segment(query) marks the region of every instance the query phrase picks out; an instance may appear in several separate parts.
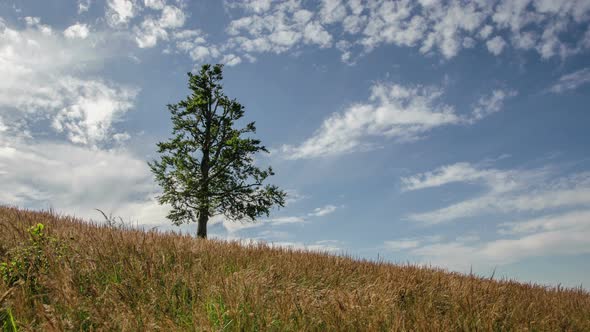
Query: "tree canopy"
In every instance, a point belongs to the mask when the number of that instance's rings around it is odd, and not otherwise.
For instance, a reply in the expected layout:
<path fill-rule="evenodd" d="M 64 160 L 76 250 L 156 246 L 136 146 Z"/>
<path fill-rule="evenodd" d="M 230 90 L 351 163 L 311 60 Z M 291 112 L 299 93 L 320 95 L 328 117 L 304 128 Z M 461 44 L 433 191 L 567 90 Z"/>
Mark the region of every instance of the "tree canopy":
<path fill-rule="evenodd" d="M 256 131 L 255 122 L 247 123 L 243 128 L 236 128 L 236 122 L 244 116 L 244 106 L 234 99 L 228 98 L 224 93 L 221 83 L 223 66 L 205 64 L 197 74 L 188 73 L 188 86 L 192 93 L 185 99 L 175 104 L 167 105 L 170 112 L 173 126 L 172 136 L 168 141 L 157 143 L 160 159 L 152 161 L 149 165 L 163 191 L 158 199 L 161 204 L 168 204 L 172 207 L 167 217 L 175 224 L 198 222 L 197 236 L 204 238 L 208 235 L 206 228 L 209 217 L 221 214 L 232 221 L 255 221 L 257 217 L 268 215 L 273 206 L 284 206 L 286 193 L 274 185 L 264 184 L 265 179 L 275 174 L 271 167 L 262 169 L 255 165 L 254 156 L 260 152 L 268 152 L 259 139 L 253 137 Z"/>

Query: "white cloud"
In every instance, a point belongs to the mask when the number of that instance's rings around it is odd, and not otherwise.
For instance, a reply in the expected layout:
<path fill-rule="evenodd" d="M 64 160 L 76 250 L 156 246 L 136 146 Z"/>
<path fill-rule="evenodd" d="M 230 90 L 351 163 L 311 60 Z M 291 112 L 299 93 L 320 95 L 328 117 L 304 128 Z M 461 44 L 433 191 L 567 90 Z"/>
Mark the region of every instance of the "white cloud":
<path fill-rule="evenodd" d="M 122 132 L 124 133 L 118 133 L 113 135 L 113 139 L 118 143 L 122 143 L 129 140 L 132 137 L 126 132 Z"/>
<path fill-rule="evenodd" d="M 75 143 L 93 145 L 112 138 L 111 133 L 111 128 L 114 122 L 118 121 L 122 115 L 133 107 L 133 101 L 137 93 L 137 89 L 109 85 L 101 81 L 85 81 L 69 77 L 55 83 L 56 92 L 62 97 L 62 106 L 53 119 L 52 126 L 59 132 L 65 132 L 69 140 Z"/>
<path fill-rule="evenodd" d="M 131 109 L 137 90 L 95 78 L 87 79 L 80 77 L 81 74 L 103 65 L 105 55 L 112 50 L 99 39 L 88 37 L 82 40 L 72 41 L 65 37 L 57 34 L 47 35 L 38 28 L 39 20 L 31 19 L 32 26 L 24 30 L 16 30 L 6 27 L 0 32 L 0 71 L 3 75 L 0 85 L 0 107 L 5 116 L 11 119 L 25 119 L 29 122 L 46 121 L 53 122 L 55 129 L 66 134 L 72 142 L 93 145 L 112 139 L 112 125 L 126 112 Z"/>
<path fill-rule="evenodd" d="M 227 54 L 222 58 L 221 62 L 228 66 L 234 66 L 240 64 L 242 61 L 240 57 L 234 54 Z"/>
<path fill-rule="evenodd" d="M 472 113 L 472 117 L 466 121 L 473 123 L 480 120 L 492 114 L 500 111 L 503 109 L 504 101 L 508 98 L 516 96 L 517 92 L 513 90 L 507 90 L 497 89 L 492 91 L 491 95 L 487 96 L 482 96 L 477 102 Z"/>
<path fill-rule="evenodd" d="M 166 4 L 166 0 L 144 0 L 144 3 L 146 7 L 157 10 L 163 10 Z"/>
<path fill-rule="evenodd" d="M 506 43 L 503 38 L 499 36 L 495 36 L 495 37 L 491 39 L 486 42 L 487 49 L 493 54 L 497 56 L 497 55 L 501 54 L 503 50 L 506 45 Z"/>
<path fill-rule="evenodd" d="M 335 36 L 346 34 L 354 41 L 354 49 L 362 48 L 361 54 L 365 54 L 381 44 L 389 44 L 401 47 L 418 47 L 421 53 L 437 52 L 447 59 L 454 57 L 464 48 L 471 48 L 481 43 L 497 56 L 509 46 L 506 40 L 511 41 L 511 46 L 520 49 L 535 50 L 543 59 L 558 56 L 564 57 L 582 52 L 590 45 L 590 37 L 578 39 L 576 28 L 588 24 L 590 7 L 585 0 L 575 0 L 563 3 L 546 1 L 526 0 L 472 1 L 391 1 L 385 0 L 363 1 L 321 0 L 312 11 L 303 7 L 300 1 L 279 0 L 275 1 L 227 1 L 226 6 L 230 9 L 242 8 L 246 11 L 237 12 L 227 31 L 233 36 L 226 46 L 234 51 L 282 53 L 305 44 L 331 48 Z M 354 63 L 350 59 L 356 57 L 351 54 L 357 50 L 343 50 L 343 62 Z M 571 30 L 574 37 L 566 37 Z M 487 40 L 493 33 L 497 34 L 494 38 Z M 310 31 L 318 31 L 317 35 Z"/>
<path fill-rule="evenodd" d="M 482 27 L 478 34 L 478 37 L 485 40 L 486 39 L 490 36 L 493 31 L 493 26 L 489 25 L 486 25 Z"/>
<path fill-rule="evenodd" d="M 135 0 L 107 0 L 107 8 L 106 13 L 107 21 L 110 25 L 115 26 L 126 25 L 131 19 L 135 17 L 139 10 L 139 8 Z"/>
<path fill-rule="evenodd" d="M 549 215 L 527 220 L 514 222 L 509 222 L 500 224 L 500 234 L 521 234 L 534 233 L 544 231 L 554 231 L 565 228 L 590 228 L 590 210 L 576 210 L 570 212 L 554 215 Z"/>
<path fill-rule="evenodd" d="M 403 240 L 399 240 L 385 241 L 384 244 L 385 249 L 393 251 L 397 251 L 410 249 L 418 247 L 420 245 L 420 241 L 415 239 L 401 239 Z"/>
<path fill-rule="evenodd" d="M 40 20 L 41 21 L 39 17 L 34 17 L 26 16 L 28 17 L 24 17 L 25 22 L 27 26 L 32 27 L 38 26 L 40 24 Z"/>
<path fill-rule="evenodd" d="M 512 36 L 512 40 L 511 41 L 513 46 L 518 49 L 522 49 L 526 50 L 533 49 L 538 41 L 538 37 L 536 33 L 530 31 L 526 31 L 524 32 L 516 33 Z"/>
<path fill-rule="evenodd" d="M 159 40 L 168 40 L 171 32 L 175 39 L 180 39 L 191 38 L 190 33 L 197 30 L 189 30 L 177 31 L 177 29 L 182 27 L 185 23 L 186 17 L 183 11 L 177 7 L 167 5 L 162 7 L 160 19 L 156 19 L 150 15 L 146 16 L 139 26 L 134 27 L 135 38 L 137 45 L 141 48 L 151 48 L 156 46 Z M 150 3 L 151 6 L 156 4 Z"/>
<path fill-rule="evenodd" d="M 83 24 L 77 23 L 73 25 L 64 30 L 64 35 L 66 38 L 73 39 L 80 38 L 78 39 L 83 39 L 87 38 L 89 34 L 89 30 L 87 25 L 85 24 Z"/>
<path fill-rule="evenodd" d="M 273 226 L 291 224 L 296 224 L 305 222 L 304 218 L 296 216 L 289 216 L 277 217 L 269 219 L 264 219 L 253 221 L 233 221 L 228 219 L 221 215 L 218 215 L 211 218 L 209 222 L 210 225 L 221 224 L 228 233 L 233 234 L 246 229 L 256 228 L 264 226 Z"/>
<path fill-rule="evenodd" d="M 313 212 L 309 213 L 310 216 L 318 216 L 318 217 L 327 215 L 332 213 L 336 211 L 337 207 L 333 205 L 326 205 L 326 206 L 314 209 Z"/>
<path fill-rule="evenodd" d="M 261 4 L 265 6 L 251 7 L 256 2 L 251 2 L 243 4 L 237 3 L 229 3 L 230 8 L 238 7 L 257 8 L 248 16 L 241 17 L 231 21 L 226 30 L 231 37 L 223 47 L 249 53 L 273 52 L 278 54 L 286 52 L 296 47 L 301 43 L 305 44 L 316 45 L 323 48 L 331 45 L 332 37 L 312 12 L 301 8 L 301 3 L 293 1 L 278 1 L 273 3 L 269 1 Z"/>
<path fill-rule="evenodd" d="M 286 217 L 278 217 L 270 219 L 266 222 L 270 222 L 271 224 L 278 225 L 284 224 L 301 223 L 305 221 L 302 217 L 293 216 L 290 216 Z"/>
<path fill-rule="evenodd" d="M 81 14 L 88 11 L 90 7 L 91 3 L 91 0 L 78 0 L 78 14 Z"/>
<path fill-rule="evenodd" d="M 312 137 L 297 146 L 287 145 L 282 146 L 281 151 L 286 159 L 301 159 L 319 157 L 372 149 L 376 147 L 375 138 L 383 137 L 393 139 L 399 142 L 410 141 L 418 139 L 423 135 L 436 128 L 447 125 L 468 124 L 474 123 L 492 113 L 500 111 L 504 100 L 509 97 L 514 96 L 517 92 L 505 90 L 494 90 L 490 96 L 484 96 L 478 101 L 471 115 L 458 115 L 452 106 L 439 102 L 444 90 L 435 87 L 413 86 L 403 86 L 396 84 L 386 84 L 380 83 L 373 86 L 368 103 L 351 105 L 343 112 L 333 114 L 326 119 Z"/>
<path fill-rule="evenodd" d="M 201 62 L 207 59 L 208 58 L 214 58 L 219 56 L 220 54 L 219 50 L 216 47 L 212 46 L 206 47 L 208 46 L 197 45 L 191 50 L 190 50 L 189 54 L 191 58 L 192 59 L 197 62 Z"/>
<path fill-rule="evenodd" d="M 289 242 L 283 241 L 273 242 L 267 243 L 272 247 L 280 247 L 297 250 L 301 250 L 319 252 L 328 252 L 333 253 L 342 251 L 341 245 L 340 241 L 334 240 L 323 240 L 307 244 L 302 242 Z"/>
<path fill-rule="evenodd" d="M 168 34 L 166 30 L 161 26 L 160 22 L 150 17 L 148 17 L 141 23 L 140 27 L 135 27 L 135 38 L 137 45 L 141 48 L 150 48 L 156 46 L 159 40 L 164 40 L 168 39 Z"/>
<path fill-rule="evenodd" d="M 208 44 L 206 39 L 206 35 L 200 30 L 177 30 L 171 34 L 175 49 L 179 52 L 188 54 L 191 59 L 196 62 L 202 62 L 208 60 L 219 58 L 222 54 L 220 50 L 217 46 Z M 218 60 L 229 66 L 237 65 L 243 61 L 241 57 L 233 53 L 229 53 L 222 56 L 224 57 Z M 243 56 L 248 59 L 250 58 L 248 54 L 244 54 Z"/>
<path fill-rule="evenodd" d="M 574 90 L 581 86 L 590 82 L 590 68 L 584 68 L 568 74 L 562 76 L 549 90 L 554 93 L 561 93 L 565 92 L 569 90 Z"/>
<path fill-rule="evenodd" d="M 165 6 L 162 11 L 162 15 L 160 19 L 160 25 L 164 28 L 179 28 L 183 26 L 186 18 L 182 10 L 177 7 L 173 6 Z"/>
<path fill-rule="evenodd" d="M 342 0 L 321 0 L 320 15 L 322 23 L 329 24 L 342 21 L 346 17 L 347 11 L 345 6 Z"/>
<path fill-rule="evenodd" d="M 0 142 L 0 200 L 6 203 L 38 209 L 52 207 L 59 211 L 80 217 L 100 219 L 99 214 L 93 209 L 98 208 L 106 212 L 122 217 L 126 220 L 136 220 L 144 224 L 153 224 L 162 223 L 167 212 L 166 208 L 158 205 L 153 198 L 157 189 L 145 161 L 124 150 L 105 150 L 90 148 L 63 143 L 11 139 Z"/>
<path fill-rule="evenodd" d="M 444 166 L 434 171 L 401 179 L 405 190 L 416 190 L 441 186 L 450 183 L 467 183 L 483 185 L 487 190 L 479 196 L 467 199 L 433 211 L 409 214 L 409 219 L 433 224 L 482 215 L 496 215 L 517 212 L 540 212 L 566 208 L 573 208 L 590 205 L 590 173 L 580 173 L 565 177 L 556 177 L 549 169 L 514 170 L 483 169 L 468 163 L 460 163 L 452 165 Z"/>
<path fill-rule="evenodd" d="M 568 212 L 515 222 L 500 224 L 499 234 L 506 236 L 486 241 L 482 241 L 477 238 L 473 241 L 465 241 L 460 237 L 453 241 L 437 241 L 431 244 L 424 241 L 398 248 L 429 263 L 464 272 L 468 271 L 473 267 L 488 267 L 492 265 L 501 265 L 513 263 L 532 257 L 586 254 L 590 253 L 590 210 L 575 210 Z"/>
<path fill-rule="evenodd" d="M 1 116 L 0 119 L 0 135 L 5 132 L 8 131 L 9 128 L 8 127 L 4 122 L 4 121 Z"/>
<path fill-rule="evenodd" d="M 304 26 L 303 32 L 303 36 L 304 40 L 307 44 L 315 44 L 323 48 L 331 46 L 332 40 L 332 36 L 317 22 L 311 22 Z"/>
<path fill-rule="evenodd" d="M 270 227 L 293 224 L 299 224 L 308 222 L 308 217 L 321 217 L 332 213 L 336 211 L 337 207 L 332 205 L 326 205 L 326 206 L 314 209 L 312 212 L 299 216 L 288 216 L 274 217 L 267 219 L 261 219 L 254 222 L 248 221 L 233 221 L 221 216 L 216 216 L 209 222 L 212 224 L 221 224 L 228 233 L 233 234 L 245 229 L 257 228 L 264 226 Z M 268 229 L 264 232 L 270 232 Z"/>
<path fill-rule="evenodd" d="M 28 28 L 35 29 L 40 32 L 45 36 L 49 37 L 53 35 L 53 30 L 50 26 L 43 24 L 41 24 L 41 19 L 38 17 L 34 17 L 26 16 L 28 17 L 24 17 L 25 22 Z"/>
<path fill-rule="evenodd" d="M 428 52 L 436 45 L 443 56 L 448 59 L 457 55 L 461 48 L 461 41 L 463 36 L 474 34 L 485 18 L 481 4 L 474 2 L 464 4 L 457 2 L 451 2 L 445 6 L 440 3 L 437 3 L 425 8 L 425 12 L 422 17 L 429 21 L 426 23 L 430 28 L 426 35 L 419 50 L 424 53 Z"/>
<path fill-rule="evenodd" d="M 234 2 L 228 2 L 226 3 L 230 8 L 234 8 L 238 7 L 255 13 L 262 13 L 267 11 L 271 8 L 272 0 L 241 0 Z"/>
<path fill-rule="evenodd" d="M 525 175 L 521 172 L 515 171 L 502 171 L 494 169 L 482 169 L 469 163 L 464 162 L 443 166 L 433 171 L 402 178 L 403 190 L 408 191 L 437 187 L 452 183 L 483 183 L 493 191 L 500 193 L 512 190 L 522 185 L 520 181 L 527 180 L 532 177 L 535 178 L 538 174 Z"/>

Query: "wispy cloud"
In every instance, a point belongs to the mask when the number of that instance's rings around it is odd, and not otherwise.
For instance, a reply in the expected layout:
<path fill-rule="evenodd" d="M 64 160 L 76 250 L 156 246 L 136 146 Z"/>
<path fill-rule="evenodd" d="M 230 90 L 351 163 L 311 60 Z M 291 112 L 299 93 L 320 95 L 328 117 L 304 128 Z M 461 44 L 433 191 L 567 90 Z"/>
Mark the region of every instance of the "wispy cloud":
<path fill-rule="evenodd" d="M 466 120 L 469 123 L 473 123 L 478 121 L 494 113 L 499 112 L 503 109 L 505 100 L 515 96 L 519 93 L 514 90 L 497 89 L 492 91 L 490 95 L 480 97 L 480 98 L 475 105 L 471 117 Z"/>
<path fill-rule="evenodd" d="M 416 239 L 399 239 L 401 240 L 397 240 L 385 241 L 384 244 L 385 249 L 393 251 L 397 251 L 410 249 L 418 247 L 420 245 L 420 241 Z"/>
<path fill-rule="evenodd" d="M 551 92 L 559 94 L 570 90 L 574 90 L 581 86 L 590 82 L 590 68 L 585 68 L 568 74 L 564 75 L 553 85 L 549 89 Z"/>
<path fill-rule="evenodd" d="M 268 226 L 272 227 L 277 226 L 281 226 L 291 224 L 299 224 L 309 222 L 309 217 L 323 217 L 336 211 L 337 207 L 333 205 L 327 205 L 322 207 L 316 208 L 311 212 L 300 216 L 283 216 L 266 219 L 261 219 L 254 222 L 248 221 L 232 221 L 222 216 L 216 216 L 211 220 L 210 224 L 222 224 L 226 231 L 230 233 L 235 233 L 247 229 L 263 227 Z"/>
<path fill-rule="evenodd" d="M 459 123 L 461 118 L 455 113 L 454 108 L 438 101 L 443 92 L 440 88 L 419 86 L 407 87 L 396 84 L 377 84 L 371 88 L 371 95 L 368 103 L 352 105 L 342 113 L 335 113 L 326 119 L 313 136 L 297 146 L 284 145 L 281 149 L 286 159 L 300 159 L 327 156 L 374 148 L 375 144 L 371 139 L 377 137 L 387 137 L 399 141 L 408 141 L 418 139 L 421 135 L 434 128 L 445 125 Z"/>
<path fill-rule="evenodd" d="M 327 205 L 323 207 L 315 208 L 311 213 L 307 214 L 310 216 L 314 216 L 318 217 L 327 215 L 332 213 L 336 211 L 337 209 L 337 207 L 333 205 Z"/>
<path fill-rule="evenodd" d="M 433 224 L 482 215 L 515 212 L 534 212 L 590 205 L 590 173 L 578 173 L 563 177 L 557 177 L 548 169 L 510 170 L 486 169 L 466 162 L 441 167 L 436 170 L 401 179 L 403 190 L 409 191 L 442 186 L 453 182 L 474 184 L 483 186 L 486 190 L 483 194 L 436 210 L 410 214 L 409 219 Z"/>
<path fill-rule="evenodd" d="M 540 257 L 548 255 L 577 255 L 590 253 L 590 210 L 576 210 L 543 217 L 507 223 L 503 223 L 498 226 L 499 238 L 483 241 L 473 234 L 459 237 L 454 240 L 446 241 L 441 238 L 432 242 L 430 238 L 418 238 L 411 240 L 384 241 L 384 248 L 394 251 L 403 251 L 425 262 L 459 271 L 466 272 L 473 267 L 489 267 L 495 265 L 503 265 L 517 262 L 532 257 Z"/>
<path fill-rule="evenodd" d="M 281 147 L 281 153 L 285 159 L 303 159 L 329 156 L 373 149 L 379 146 L 378 139 L 389 139 L 399 143 L 408 142 L 420 139 L 429 132 L 439 127 L 451 125 L 472 124 L 493 113 L 501 111 L 506 99 L 516 95 L 516 91 L 497 89 L 492 91 L 491 95 L 480 97 L 471 113 L 458 114 L 453 106 L 446 104 L 440 100 L 445 92 L 442 88 L 431 86 L 404 86 L 397 84 L 378 83 L 371 88 L 371 94 L 368 102 L 350 105 L 344 112 L 334 113 L 324 120 L 320 128 L 309 138 L 299 145 L 285 145 Z"/>

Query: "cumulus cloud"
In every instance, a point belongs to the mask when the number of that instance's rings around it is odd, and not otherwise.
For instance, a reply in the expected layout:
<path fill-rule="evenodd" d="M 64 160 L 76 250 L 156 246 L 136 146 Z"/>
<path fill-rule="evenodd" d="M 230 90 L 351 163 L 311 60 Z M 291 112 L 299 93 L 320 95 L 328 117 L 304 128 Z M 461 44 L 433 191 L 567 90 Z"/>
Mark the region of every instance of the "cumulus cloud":
<path fill-rule="evenodd" d="M 159 21 L 152 18 L 148 17 L 139 25 L 141 26 L 135 28 L 135 38 L 137 45 L 141 48 L 151 48 L 157 45 L 158 40 L 164 40 L 168 39 L 168 32 L 162 26 Z"/>
<path fill-rule="evenodd" d="M 100 142 L 114 138 L 111 127 L 122 115 L 133 107 L 133 102 L 137 93 L 137 89 L 117 86 L 100 81 L 87 81 L 66 77 L 55 83 L 53 95 L 57 94 L 61 97 L 59 109 L 52 122 L 52 127 L 59 132 L 65 132 L 70 142 L 90 145 L 94 145 Z"/>
<path fill-rule="evenodd" d="M 107 4 L 106 15 L 107 21 L 110 25 L 115 26 L 127 25 L 131 19 L 135 17 L 139 10 L 139 6 L 135 0 L 107 0 Z"/>
<path fill-rule="evenodd" d="M 182 8 L 184 6 L 182 2 L 177 2 L 177 5 L 171 5 L 167 4 L 166 0 L 108 0 L 105 14 L 107 22 L 115 29 L 123 29 L 132 31 L 137 46 L 141 48 L 151 48 L 156 46 L 159 41 L 168 41 L 170 36 L 178 32 L 186 23 L 186 15 Z M 139 16 L 140 12 L 143 16 Z"/>
<path fill-rule="evenodd" d="M 126 220 L 137 220 L 144 224 L 160 223 L 165 220 L 166 208 L 160 206 L 153 198 L 157 189 L 153 183 L 151 174 L 145 161 L 124 150 L 102 150 L 64 143 L 24 140 L 4 139 L 0 145 L 0 200 L 5 203 L 39 209 L 52 207 L 59 211 L 80 217 L 97 219 L 98 215 L 94 209 L 98 208 L 122 217 Z"/>
<path fill-rule="evenodd" d="M 85 24 L 84 24 L 77 23 L 69 27 L 64 30 L 64 35 L 66 38 L 73 39 L 80 38 L 78 39 L 83 39 L 87 38 L 89 34 L 89 30 L 87 25 Z"/>
<path fill-rule="evenodd" d="M 482 186 L 485 190 L 483 194 L 431 211 L 409 214 L 408 219 L 433 224 L 486 215 L 496 215 L 517 212 L 540 212 L 566 208 L 575 208 L 583 206 L 590 206 L 590 173 L 580 173 L 558 178 L 548 169 L 510 170 L 503 170 L 483 168 L 467 163 L 458 163 L 441 167 L 433 171 L 402 178 L 401 182 L 405 191 L 411 191 L 442 186 L 451 183 L 464 183 Z"/>
<path fill-rule="evenodd" d="M 242 61 L 240 57 L 234 54 L 228 54 L 224 56 L 221 61 L 223 63 L 227 66 L 234 66 L 240 64 Z"/>
<path fill-rule="evenodd" d="M 0 33 L 0 70 L 3 74 L 3 78 L 0 82 L 0 107 L 6 116 L 13 118 L 27 118 L 31 121 L 49 120 L 57 132 L 65 133 L 71 141 L 82 144 L 95 145 L 112 139 L 112 126 L 126 112 L 132 108 L 137 89 L 95 78 L 89 79 L 79 77 L 80 72 L 100 66 L 103 60 L 104 52 L 108 52 L 108 48 L 89 38 L 73 42 L 68 40 L 67 33 L 63 36 L 54 34 L 48 36 L 41 30 L 39 21 L 33 20 L 31 27 L 24 30 L 17 30 L 6 27 Z"/>
<path fill-rule="evenodd" d="M 245 8 L 249 9 L 249 15 L 231 21 L 226 31 L 231 36 L 225 47 L 240 50 L 247 53 L 260 53 L 264 52 L 283 53 L 294 48 L 301 43 L 327 47 L 332 44 L 332 36 L 323 26 L 314 13 L 303 8 L 299 2 L 285 2 L 279 1 L 272 4 L 268 1 L 268 5 L 253 7 L 248 3 Z M 244 7 L 235 3 L 229 7 Z"/>
<path fill-rule="evenodd" d="M 101 219 L 95 208 L 144 224 L 161 224 L 165 219 L 167 208 L 159 205 L 154 198 L 156 191 L 152 175 L 144 160 L 121 147 L 120 143 L 129 138 L 129 133 L 115 131 L 114 126 L 133 106 L 138 89 L 99 78 L 97 74 L 107 59 L 118 53 L 100 37 L 100 32 L 75 40 L 68 37 L 81 37 L 82 28 L 68 28 L 64 34 L 48 33 L 52 29 L 42 24 L 40 19 L 31 17 L 25 20 L 26 28 L 18 29 L 0 23 L 0 71 L 3 75 L 0 85 L 0 202 L 43 210 L 51 207 L 61 212 L 85 218 Z"/>
<path fill-rule="evenodd" d="M 165 6 L 162 10 L 160 21 L 161 26 L 164 28 L 178 28 L 183 26 L 185 22 L 185 16 L 182 10 L 177 7 L 173 6 Z"/>
<path fill-rule="evenodd" d="M 40 32 L 44 35 L 48 37 L 51 37 L 53 33 L 53 29 L 49 26 L 41 23 L 41 19 L 38 17 L 32 17 L 28 16 L 23 18 L 25 22 L 27 27 L 31 29 L 35 29 Z"/>
<path fill-rule="evenodd" d="M 590 68 L 584 68 L 577 71 L 564 75 L 553 85 L 548 89 L 554 93 L 562 93 L 570 90 L 574 90 L 581 86 L 590 82 Z"/>
<path fill-rule="evenodd" d="M 481 42 L 493 55 L 499 55 L 509 46 L 519 49 L 535 50 L 543 59 L 558 56 L 564 57 L 582 52 L 587 47 L 584 37 L 575 32 L 573 40 L 565 37 L 567 31 L 576 31 L 576 27 L 585 26 L 590 16 L 590 5 L 585 1 L 572 1 L 555 5 L 548 1 L 525 0 L 473 1 L 390 1 L 384 0 L 364 1 L 320 0 L 312 10 L 304 7 L 301 1 L 280 0 L 276 1 L 227 1 L 226 5 L 231 11 L 239 8 L 228 28 L 231 37 L 227 47 L 248 52 L 267 52 L 282 53 L 306 44 L 322 47 L 332 47 L 337 36 L 346 36 L 354 40 L 352 47 L 364 54 L 383 44 L 395 45 L 401 47 L 416 47 L 424 54 L 438 53 L 447 59 L 453 58 L 464 48 L 472 48 Z M 354 64 L 352 50 L 343 50 L 343 61 Z"/>
<path fill-rule="evenodd" d="M 178 33 L 177 29 L 182 27 L 185 23 L 186 17 L 184 13 L 180 8 L 173 6 L 165 5 L 160 8 L 157 3 L 150 3 L 152 9 L 153 8 L 161 9 L 160 18 L 155 18 L 148 14 L 139 25 L 134 27 L 135 38 L 137 45 L 141 48 L 151 48 L 156 46 L 159 40 L 168 40 L 170 32 L 174 34 Z"/>
<path fill-rule="evenodd" d="M 506 45 L 506 43 L 503 38 L 499 36 L 495 36 L 495 37 L 491 39 L 486 42 L 487 50 L 488 48 L 489 52 L 497 56 L 501 54 L 503 50 Z"/>
<path fill-rule="evenodd" d="M 166 4 L 166 0 L 144 0 L 144 3 L 146 7 L 157 10 L 163 10 Z"/>

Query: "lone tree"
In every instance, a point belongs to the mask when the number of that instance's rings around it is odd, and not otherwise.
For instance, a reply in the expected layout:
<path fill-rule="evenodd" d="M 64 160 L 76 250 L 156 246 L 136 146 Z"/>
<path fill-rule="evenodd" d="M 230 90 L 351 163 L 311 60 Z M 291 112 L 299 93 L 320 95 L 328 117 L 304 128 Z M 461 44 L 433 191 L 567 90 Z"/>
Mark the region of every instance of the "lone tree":
<path fill-rule="evenodd" d="M 255 166 L 253 158 L 257 152 L 268 152 L 259 140 L 251 137 L 256 131 L 255 123 L 251 122 L 241 129 L 235 129 L 235 122 L 244 116 L 244 107 L 234 99 L 229 99 L 222 91 L 222 65 L 208 65 L 203 65 L 198 74 L 188 73 L 191 95 L 177 104 L 167 105 L 173 122 L 173 137 L 166 142 L 157 143 L 160 160 L 148 163 L 163 192 L 158 198 L 160 204 L 170 204 L 172 208 L 167 217 L 176 225 L 198 221 L 197 236 L 206 239 L 208 217 L 220 214 L 233 221 L 253 221 L 261 215 L 268 215 L 271 206 L 284 206 L 286 193 L 273 185 L 263 185 L 264 180 L 274 174 L 272 168 L 262 169 Z"/>

